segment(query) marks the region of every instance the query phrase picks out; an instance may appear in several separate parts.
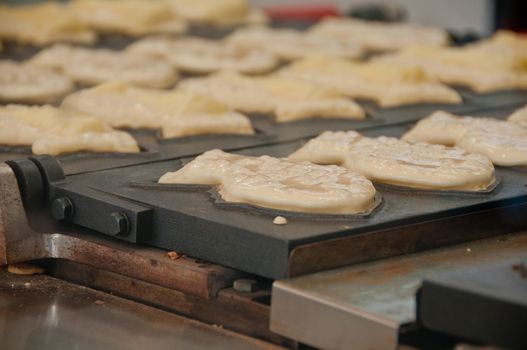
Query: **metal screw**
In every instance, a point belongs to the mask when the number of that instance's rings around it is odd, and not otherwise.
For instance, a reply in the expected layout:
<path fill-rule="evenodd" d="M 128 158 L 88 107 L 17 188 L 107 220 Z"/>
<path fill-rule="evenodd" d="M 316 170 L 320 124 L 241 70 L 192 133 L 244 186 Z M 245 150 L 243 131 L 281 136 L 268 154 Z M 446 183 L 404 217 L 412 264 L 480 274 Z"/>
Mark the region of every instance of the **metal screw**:
<path fill-rule="evenodd" d="M 52 201 L 51 206 L 51 213 L 53 218 L 57 220 L 63 220 L 71 218 L 73 214 L 74 208 L 73 204 L 69 198 L 65 197 L 61 197 Z"/>
<path fill-rule="evenodd" d="M 244 292 L 248 293 L 255 292 L 259 290 L 259 286 L 258 282 L 252 279 L 239 279 L 235 280 L 233 285 L 233 289 L 239 292 Z"/>
<path fill-rule="evenodd" d="M 110 230 L 110 234 L 111 234 L 115 236 L 119 235 L 124 236 L 128 234 L 129 230 L 129 221 L 125 213 L 121 212 L 114 212 L 110 214 L 111 219 Z"/>

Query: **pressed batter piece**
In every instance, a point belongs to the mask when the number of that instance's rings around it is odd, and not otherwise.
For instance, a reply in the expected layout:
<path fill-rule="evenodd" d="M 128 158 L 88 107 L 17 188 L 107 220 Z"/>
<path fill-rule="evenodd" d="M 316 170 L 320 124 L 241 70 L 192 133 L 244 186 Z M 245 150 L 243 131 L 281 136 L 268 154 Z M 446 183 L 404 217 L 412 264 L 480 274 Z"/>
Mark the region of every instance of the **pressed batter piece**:
<path fill-rule="evenodd" d="M 461 117 L 443 111 L 439 111 L 418 122 L 416 126 L 404 135 L 403 139 L 414 142 L 426 142 L 458 146 L 470 152 L 475 152 L 483 154 L 490 158 L 494 164 L 504 166 L 527 165 L 527 129 L 518 124 L 492 118 Z"/>
<path fill-rule="evenodd" d="M 522 34 L 507 30 L 499 30 L 493 34 L 490 38 L 470 44 L 470 47 L 477 48 L 501 55 L 513 55 L 521 57 L 527 57 L 527 39 L 524 34 Z"/>
<path fill-rule="evenodd" d="M 373 60 L 397 66 L 419 66 L 429 74 L 444 83 L 448 84 L 465 86 L 477 92 L 485 92 L 506 89 L 527 89 L 527 55 L 515 54 L 510 50 L 468 45 L 464 47 L 447 47 L 443 48 L 423 46 L 409 48 L 396 53 L 384 55 Z"/>
<path fill-rule="evenodd" d="M 478 119 L 470 117 L 460 117 L 444 111 L 436 111 L 429 116 L 419 121 L 413 128 L 403 135 L 402 139 L 411 142 L 426 142 L 434 144 L 440 144 L 448 146 L 454 146 L 458 140 L 462 138 L 466 131 L 471 127 L 470 124 L 475 125 Z M 494 120 L 485 118 L 487 122 L 494 122 Z M 480 119 L 480 122 L 484 119 Z"/>
<path fill-rule="evenodd" d="M 168 0 L 176 14 L 193 23 L 200 24 L 218 26 L 229 26 L 243 24 L 261 24 L 267 22 L 267 17 L 263 11 L 258 9 L 252 8 L 247 0 Z"/>
<path fill-rule="evenodd" d="M 334 89 L 325 87 L 320 87 L 308 82 L 276 76 L 256 77 L 249 77 L 231 72 L 221 72 L 208 77 L 187 79 L 181 82 L 178 87 L 186 91 L 206 95 L 223 102 L 232 108 L 241 112 L 272 113 L 278 122 L 283 122 L 314 117 L 329 118 L 362 119 L 366 116 L 361 107 L 354 102 L 344 97 Z"/>
<path fill-rule="evenodd" d="M 523 127 L 527 127 L 527 105 L 520 109 L 519 109 L 512 114 L 508 117 L 508 121 L 513 123 L 517 123 L 523 126 Z"/>
<path fill-rule="evenodd" d="M 359 173 L 374 181 L 414 188 L 448 190 L 480 191 L 487 188 L 494 183 L 494 168 L 491 161 L 486 157 L 479 154 L 469 153 L 462 149 L 422 143 L 413 144 L 399 139 L 381 136 L 376 138 L 363 137 L 355 131 L 340 132 L 333 132 L 327 131 L 310 141 L 294 153 L 290 155 L 289 159 L 300 161 L 308 161 L 319 164 L 337 164 Z"/>
<path fill-rule="evenodd" d="M 294 60 L 313 55 L 315 53 L 325 55 L 332 57 L 353 58 L 357 58 L 363 55 L 363 49 L 358 43 L 351 39 L 334 38 L 318 35 L 308 32 L 289 29 L 274 29 L 266 27 L 249 27 L 238 30 L 225 39 L 228 43 L 237 47 L 256 49 L 267 51 L 279 57 L 284 60 Z"/>
<path fill-rule="evenodd" d="M 386 107 L 419 103 L 459 103 L 463 100 L 455 90 L 451 89 L 432 78 L 417 66 L 396 66 L 376 62 L 356 63 L 343 59 L 318 56 L 296 61 L 283 69 L 278 73 L 282 76 L 311 82 L 321 86 L 333 88 L 345 95 L 355 98 L 371 99 L 381 106 Z"/>
<path fill-rule="evenodd" d="M 233 111 L 224 104 L 210 98 L 192 93 L 173 90 L 159 90 L 134 87 L 121 82 L 110 82 L 75 93 L 65 98 L 62 104 L 63 108 L 98 116 L 113 127 L 161 129 L 164 137 L 174 137 L 212 133 L 252 134 L 253 130 L 249 118 Z"/>
<path fill-rule="evenodd" d="M 174 14 L 169 3 L 162 1 L 140 0 L 121 0 L 117 1 L 97 0 L 74 0 L 69 2 L 69 6 L 79 18 L 82 23 L 98 31 L 105 32 L 114 32 L 137 36 L 156 33 L 181 33 L 185 31 L 187 26 L 185 21 Z"/>
<path fill-rule="evenodd" d="M 68 77 L 52 71 L 48 69 L 36 67 L 26 64 L 8 60 L 0 60 L 0 102 L 27 102 L 31 103 L 42 102 L 48 102 L 63 96 L 73 89 L 73 83 Z"/>
<path fill-rule="evenodd" d="M 61 41 L 81 43 L 91 43 L 95 41 L 96 37 L 95 33 L 85 25 L 81 23 L 74 13 L 64 5 L 57 2 L 44 2 L 40 4 L 21 6 L 4 6 L 0 5 L 0 38 L 15 41 L 41 46 Z"/>
<path fill-rule="evenodd" d="M 311 33 L 332 38 L 342 38 L 348 40 L 353 40 L 366 48 L 373 51 L 381 51 L 398 50 L 406 46 L 419 44 L 435 46 L 442 46 L 449 43 L 449 37 L 446 31 L 439 28 L 410 24 L 377 22 L 346 18 L 328 18 L 321 21 L 310 29 Z"/>
<path fill-rule="evenodd" d="M 65 74 L 75 81 L 89 85 L 93 85 L 112 80 L 117 80 L 145 87 L 164 88 L 173 85 L 177 78 L 177 73 L 171 65 L 159 59 L 106 49 L 92 49 L 59 44 L 43 50 L 31 59 L 30 63 L 36 66 L 55 69 Z"/>
<path fill-rule="evenodd" d="M 492 123 L 484 123 L 479 125 L 473 129 L 468 130 L 456 144 L 459 147 L 471 152 L 475 152 L 483 154 L 490 158 L 494 164 L 502 166 L 527 166 L 527 128 L 519 128 L 511 123 L 504 122 L 497 125 L 492 125 Z"/>
<path fill-rule="evenodd" d="M 47 154 L 56 155 L 81 151 L 104 152 L 138 152 L 139 148 L 136 142 L 128 133 L 114 130 L 96 117 L 69 112 L 47 105 L 34 107 L 18 105 L 10 105 L 0 108 L 0 144 L 15 146 L 25 145 L 32 146 L 33 154 Z"/>
<path fill-rule="evenodd" d="M 251 157 L 231 154 L 218 150 L 211 150 L 196 158 L 178 171 L 166 173 L 159 179 L 159 183 L 170 184 L 201 184 L 218 186 L 218 190 L 223 200 L 228 202 L 245 203 L 269 208 L 299 212 L 333 214 L 354 214 L 364 212 L 371 208 L 374 204 L 376 191 L 371 182 L 361 175 L 338 166 L 323 166 L 305 162 L 300 163 L 284 159 L 279 159 L 267 156 Z"/>
<path fill-rule="evenodd" d="M 279 62 L 278 58 L 273 54 L 257 49 L 237 47 L 220 40 L 205 39 L 192 37 L 180 38 L 171 38 L 158 36 L 140 40 L 130 45 L 127 49 L 128 52 L 138 55 L 161 58 L 169 62 L 175 67 L 182 71 L 197 74 L 203 74 L 225 69 L 251 74 L 265 73 L 275 68 Z"/>

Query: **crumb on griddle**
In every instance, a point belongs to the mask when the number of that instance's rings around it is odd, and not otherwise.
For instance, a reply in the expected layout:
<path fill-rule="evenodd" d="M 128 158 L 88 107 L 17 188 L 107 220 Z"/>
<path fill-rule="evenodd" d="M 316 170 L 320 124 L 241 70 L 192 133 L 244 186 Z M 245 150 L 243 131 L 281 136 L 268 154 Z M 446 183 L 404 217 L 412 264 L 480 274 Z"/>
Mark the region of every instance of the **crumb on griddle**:
<path fill-rule="evenodd" d="M 276 216 L 273 221 L 274 224 L 279 225 L 284 225 L 288 223 L 287 219 L 284 217 L 280 216 Z"/>
<path fill-rule="evenodd" d="M 167 256 L 172 260 L 176 260 L 182 257 L 183 255 L 178 253 L 174 251 L 171 251 L 167 253 Z"/>
<path fill-rule="evenodd" d="M 29 275 L 40 274 L 44 273 L 44 269 L 43 268 L 39 266 L 26 263 L 17 263 L 15 264 L 9 264 L 7 269 L 9 273 L 15 274 L 18 275 Z"/>

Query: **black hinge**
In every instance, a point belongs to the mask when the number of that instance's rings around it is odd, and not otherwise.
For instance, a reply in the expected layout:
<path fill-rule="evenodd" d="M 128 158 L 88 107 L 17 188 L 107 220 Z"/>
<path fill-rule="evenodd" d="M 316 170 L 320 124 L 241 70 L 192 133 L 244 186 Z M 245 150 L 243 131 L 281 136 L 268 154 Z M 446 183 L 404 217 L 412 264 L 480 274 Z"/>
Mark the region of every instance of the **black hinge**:
<path fill-rule="evenodd" d="M 8 162 L 16 175 L 24 202 L 27 208 L 44 205 L 49 207 L 50 215 L 56 220 L 61 220 L 73 223 L 129 242 L 138 243 L 147 241 L 150 237 L 152 225 L 153 209 L 138 203 L 133 202 L 69 181 L 64 174 L 62 167 L 56 158 L 49 156 L 35 156 L 28 159 L 16 160 Z"/>

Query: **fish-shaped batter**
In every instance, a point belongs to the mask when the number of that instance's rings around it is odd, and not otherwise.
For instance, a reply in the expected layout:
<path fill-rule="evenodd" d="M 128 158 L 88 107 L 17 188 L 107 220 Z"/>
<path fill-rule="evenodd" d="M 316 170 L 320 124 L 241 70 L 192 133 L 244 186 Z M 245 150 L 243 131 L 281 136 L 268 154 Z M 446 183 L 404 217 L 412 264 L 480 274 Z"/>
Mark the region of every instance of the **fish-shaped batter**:
<path fill-rule="evenodd" d="M 188 92 L 173 90 L 161 90 L 135 87 L 121 82 L 109 82 L 95 87 L 79 91 L 66 97 L 62 103 L 62 108 L 97 116 L 113 127 L 140 129 L 161 129 L 164 138 L 205 134 L 250 134 L 254 133 L 249 119 L 245 116 L 234 111 L 224 104 L 210 98 Z"/>
<path fill-rule="evenodd" d="M 72 90 L 74 86 L 72 81 L 68 77 L 64 75 L 45 68 L 41 68 L 30 65 L 9 60 L 0 60 L 0 101 L 11 103 L 37 103 L 50 102 L 65 95 Z"/>
<path fill-rule="evenodd" d="M 215 40 L 193 37 L 174 38 L 162 37 L 151 37 L 137 41 L 129 46 L 126 51 L 135 55 L 150 57 L 160 58 L 170 63 L 176 68 L 181 71 L 196 74 L 205 74 L 222 70 L 231 70 L 248 74 L 257 74 L 269 72 L 275 68 L 279 63 L 278 57 L 268 52 L 258 49 L 239 47 L 232 45 L 220 40 Z"/>
<path fill-rule="evenodd" d="M 230 45 L 243 48 L 256 49 L 269 52 L 279 57 L 284 60 L 291 61 L 311 56 L 315 53 L 331 57 L 352 58 L 360 58 L 364 53 L 363 47 L 352 39 L 335 38 L 318 35 L 308 32 L 291 29 L 276 29 L 260 26 L 239 29 L 230 35 L 225 39 Z"/>
<path fill-rule="evenodd" d="M 495 165 L 506 166 L 514 166 L 527 165 L 527 129 L 519 124 L 493 118 L 479 118 L 458 116 L 443 111 L 439 111 L 420 121 L 409 131 L 403 136 L 404 140 L 415 142 L 424 142 L 447 145 L 454 145 L 464 149 L 469 152 L 475 152 L 483 154 L 490 158 Z"/>
<path fill-rule="evenodd" d="M 0 5 L 0 39 L 4 39 L 39 46 L 47 45 L 58 42 L 67 42 L 87 44 L 95 42 L 96 38 L 95 32 L 81 22 L 72 10 L 62 3 L 52 1 L 23 6 L 14 6 Z"/>
<path fill-rule="evenodd" d="M 162 184 L 196 184 L 217 186 L 222 199 L 228 202 L 243 203 L 255 205 L 268 208 L 298 212 L 326 214 L 355 214 L 365 212 L 372 208 L 375 202 L 375 189 L 371 182 L 361 175 L 341 167 L 316 165 L 308 162 L 298 162 L 266 156 L 256 157 L 244 156 L 226 153 L 220 150 L 212 150 L 201 155 L 177 171 L 164 174 L 158 181 Z"/>
<path fill-rule="evenodd" d="M 383 107 L 390 107 L 409 104 L 426 103 L 441 103 L 456 104 L 462 102 L 461 96 L 454 90 L 440 83 L 429 75 L 422 69 L 416 65 L 412 66 L 393 65 L 376 62 L 354 62 L 340 58 L 320 56 L 315 56 L 296 61 L 280 70 L 278 74 L 282 76 L 311 82 L 320 86 L 334 88 L 344 95 L 354 98 L 370 99 Z"/>
<path fill-rule="evenodd" d="M 104 49 L 94 49 L 58 44 L 42 50 L 29 61 L 32 65 L 56 70 L 66 75 L 75 81 L 87 85 L 96 85 L 107 81 L 118 80 L 139 86 L 157 88 L 164 88 L 172 86 L 177 79 L 177 71 L 168 63 L 155 58 L 135 55 L 127 52 Z"/>
<path fill-rule="evenodd" d="M 289 156 L 289 160 L 308 161 L 319 164 L 337 164 L 359 173 L 373 181 L 407 187 L 423 189 L 477 191 L 485 189 L 495 182 L 493 163 L 485 156 L 468 152 L 463 149 L 423 143 L 411 143 L 395 138 L 382 136 L 374 138 L 365 137 L 354 131 L 345 131 L 332 132 L 328 131 L 309 141 L 301 148 Z"/>
<path fill-rule="evenodd" d="M 226 104 L 232 108 L 241 112 L 254 113 L 266 113 L 273 114 L 277 122 L 284 122 L 315 117 L 322 118 L 365 119 L 365 114 L 361 107 L 335 90 L 331 88 L 317 86 L 313 83 L 277 76 L 255 77 L 248 77 L 232 72 L 224 71 L 208 77 L 186 79 L 177 86 L 182 90 L 211 97 Z"/>
<path fill-rule="evenodd" d="M 0 108 L 0 144 L 13 146 L 30 145 L 34 154 L 45 154 L 56 155 L 81 151 L 100 152 L 123 152 L 130 153 L 139 152 L 139 148 L 134 138 L 126 132 L 114 130 L 96 117 L 69 112 L 47 105 L 39 106 L 8 105 Z"/>
<path fill-rule="evenodd" d="M 443 46 L 449 44 L 449 34 L 444 30 L 439 28 L 405 23 L 392 23 L 369 21 L 347 18 L 327 18 L 314 25 L 309 31 L 315 34 L 332 38 L 342 38 L 355 41 L 371 51 L 387 51 L 398 50 L 410 45 L 418 45 Z"/>
<path fill-rule="evenodd" d="M 122 0 L 118 1 L 96 0 L 73 0 L 68 3 L 68 7 L 74 12 L 83 24 L 99 32 L 107 32 L 120 33 L 133 36 L 140 36 L 150 34 L 162 33 L 179 34 L 187 30 L 187 23 L 173 12 L 170 4 L 164 1 L 138 0 Z"/>

